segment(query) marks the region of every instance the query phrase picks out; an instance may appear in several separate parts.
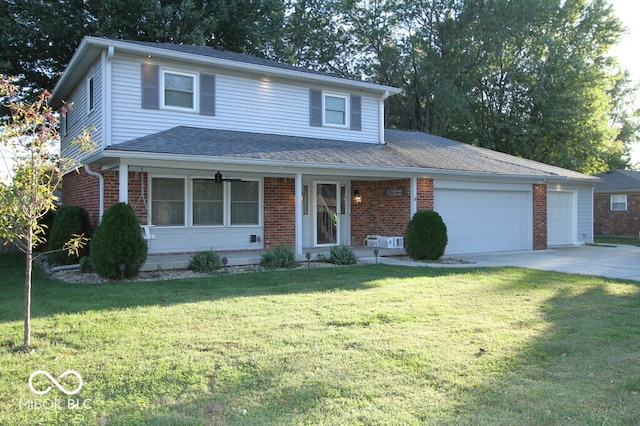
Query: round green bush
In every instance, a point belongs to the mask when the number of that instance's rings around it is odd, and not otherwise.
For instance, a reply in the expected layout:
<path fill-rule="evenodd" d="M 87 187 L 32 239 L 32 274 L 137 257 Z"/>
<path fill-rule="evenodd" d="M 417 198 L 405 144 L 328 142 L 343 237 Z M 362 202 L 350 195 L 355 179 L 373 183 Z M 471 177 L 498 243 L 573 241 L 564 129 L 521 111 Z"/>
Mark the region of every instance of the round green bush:
<path fill-rule="evenodd" d="M 84 234 L 84 238 L 90 238 L 93 230 L 91 226 L 88 212 L 84 208 L 77 206 L 61 206 L 57 211 L 50 231 L 47 252 L 47 257 L 50 263 L 60 265 L 77 264 L 80 258 L 85 256 L 89 253 L 89 248 L 88 244 L 78 250 L 78 253 L 74 254 L 64 250 L 64 246 L 76 235 L 80 235 Z"/>
<path fill-rule="evenodd" d="M 216 270 L 222 266 L 222 263 L 220 254 L 212 250 L 201 252 L 195 254 L 191 257 L 188 265 L 188 269 L 197 272 L 210 273 Z"/>
<path fill-rule="evenodd" d="M 294 251 L 285 244 L 278 244 L 272 250 L 262 253 L 260 265 L 268 269 L 285 268 L 294 268 L 297 264 Z"/>
<path fill-rule="evenodd" d="M 91 266 L 98 275 L 105 278 L 116 279 L 121 277 L 120 265 L 125 264 L 124 276 L 128 278 L 136 276 L 147 258 L 147 247 L 142 235 L 139 221 L 132 207 L 128 204 L 120 202 L 112 205 L 103 215 L 102 221 L 96 230 L 90 244 L 90 258 Z"/>
<path fill-rule="evenodd" d="M 437 212 L 429 210 L 416 212 L 408 224 L 405 234 L 405 250 L 411 257 L 417 260 L 437 260 L 444 254 L 448 239 L 446 226 L 442 218 Z"/>

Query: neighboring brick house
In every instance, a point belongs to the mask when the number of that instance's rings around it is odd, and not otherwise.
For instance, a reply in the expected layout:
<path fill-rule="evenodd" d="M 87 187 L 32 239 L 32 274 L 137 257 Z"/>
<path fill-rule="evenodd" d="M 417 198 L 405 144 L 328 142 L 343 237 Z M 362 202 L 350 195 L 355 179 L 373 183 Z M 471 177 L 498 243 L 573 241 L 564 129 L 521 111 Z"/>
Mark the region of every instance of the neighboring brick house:
<path fill-rule="evenodd" d="M 282 242 L 292 245 L 299 256 L 308 248 L 338 244 L 363 245 L 369 235 L 401 237 L 411 216 L 420 209 L 434 209 L 442 215 L 448 229 L 447 255 L 473 252 L 545 249 L 548 245 L 577 244 L 593 241 L 593 189 L 597 178 L 423 133 L 384 128 L 384 100 L 401 92 L 396 88 L 349 79 L 209 47 L 115 40 L 85 37 L 54 90 L 51 103 L 56 109 L 71 101 L 73 108 L 62 121 L 62 155 L 80 155 L 69 141 L 90 125 L 99 148 L 81 158 L 86 167 L 64 177 L 63 203 L 84 206 L 96 225 L 105 209 L 116 201 L 130 202 L 145 228 L 150 253 L 174 253 L 207 250 L 261 250 Z"/>
<path fill-rule="evenodd" d="M 594 189 L 594 230 L 597 235 L 628 236 L 640 237 L 640 171 L 620 170 L 612 170 L 607 172 L 596 174 L 603 181 Z"/>

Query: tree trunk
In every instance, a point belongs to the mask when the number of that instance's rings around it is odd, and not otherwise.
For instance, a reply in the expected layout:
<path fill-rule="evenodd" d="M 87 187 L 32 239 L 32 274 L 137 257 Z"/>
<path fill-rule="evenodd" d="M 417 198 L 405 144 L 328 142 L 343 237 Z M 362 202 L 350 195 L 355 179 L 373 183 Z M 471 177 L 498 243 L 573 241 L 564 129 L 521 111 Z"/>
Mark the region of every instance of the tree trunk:
<path fill-rule="evenodd" d="M 28 349 L 31 342 L 31 326 L 30 322 L 31 306 L 31 287 L 32 265 L 32 234 L 33 230 L 29 225 L 27 232 L 26 259 L 25 286 L 24 320 L 24 348 Z"/>

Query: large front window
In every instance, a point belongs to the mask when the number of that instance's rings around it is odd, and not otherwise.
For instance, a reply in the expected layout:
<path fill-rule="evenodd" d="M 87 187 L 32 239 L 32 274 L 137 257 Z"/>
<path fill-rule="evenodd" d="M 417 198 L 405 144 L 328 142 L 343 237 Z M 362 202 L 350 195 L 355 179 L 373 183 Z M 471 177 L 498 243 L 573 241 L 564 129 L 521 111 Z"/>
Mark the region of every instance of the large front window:
<path fill-rule="evenodd" d="M 223 185 L 215 182 L 213 179 L 193 179 L 193 226 L 208 225 L 224 225 L 224 196 Z"/>
<path fill-rule="evenodd" d="M 231 188 L 231 201 L 230 205 L 231 211 L 231 225 L 259 225 L 259 181 L 232 181 L 230 186 Z"/>
<path fill-rule="evenodd" d="M 195 109 L 194 103 L 195 83 L 195 75 L 178 73 L 165 71 L 163 74 L 164 78 L 164 106 L 189 109 Z"/>
<path fill-rule="evenodd" d="M 158 226 L 185 226 L 185 190 L 184 179 L 180 178 L 152 178 L 152 224 Z"/>

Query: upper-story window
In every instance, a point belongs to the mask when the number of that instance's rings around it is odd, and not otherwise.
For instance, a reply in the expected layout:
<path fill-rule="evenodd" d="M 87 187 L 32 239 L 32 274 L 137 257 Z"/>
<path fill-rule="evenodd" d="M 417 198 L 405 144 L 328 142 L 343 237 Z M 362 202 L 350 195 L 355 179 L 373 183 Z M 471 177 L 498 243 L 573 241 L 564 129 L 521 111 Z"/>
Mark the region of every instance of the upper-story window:
<path fill-rule="evenodd" d="M 627 197 L 626 193 L 621 195 L 611 195 L 610 204 L 610 209 L 613 211 L 626 211 L 627 209 Z"/>
<path fill-rule="evenodd" d="M 348 97 L 334 94 L 324 94 L 323 99 L 324 107 L 323 109 L 324 125 L 333 126 L 342 126 L 346 127 L 347 125 Z"/>
<path fill-rule="evenodd" d="M 210 116 L 216 116 L 216 80 L 215 75 L 204 73 L 192 73 L 166 69 L 162 70 L 158 65 L 144 63 L 141 69 L 141 108 L 157 110 L 163 108 L 184 112 L 196 112 L 201 115 Z"/>
<path fill-rule="evenodd" d="M 309 125 L 313 127 L 328 127 L 349 129 L 358 131 L 362 130 L 362 97 L 359 95 L 330 92 L 324 92 L 323 90 L 311 88 L 309 91 Z"/>
<path fill-rule="evenodd" d="M 94 77 L 90 76 L 87 81 L 87 97 L 88 113 L 90 113 L 94 110 L 95 104 L 95 92 Z"/>
<path fill-rule="evenodd" d="M 165 107 L 195 110 L 195 84 L 196 80 L 195 75 L 192 74 L 163 71 L 163 106 Z"/>

